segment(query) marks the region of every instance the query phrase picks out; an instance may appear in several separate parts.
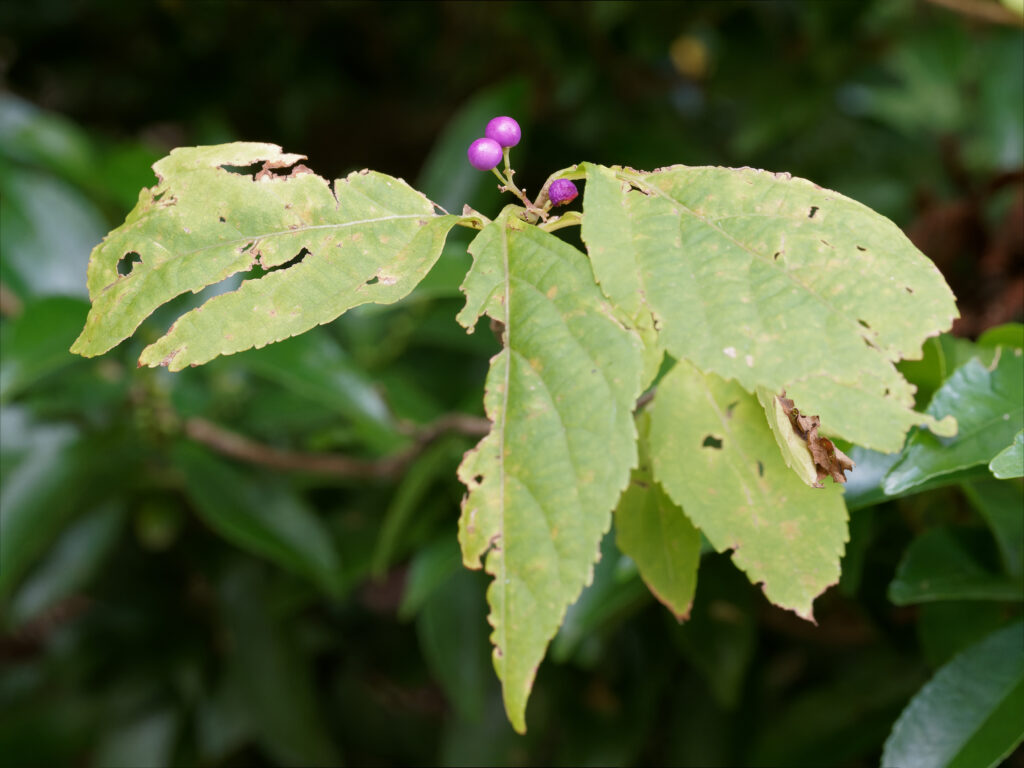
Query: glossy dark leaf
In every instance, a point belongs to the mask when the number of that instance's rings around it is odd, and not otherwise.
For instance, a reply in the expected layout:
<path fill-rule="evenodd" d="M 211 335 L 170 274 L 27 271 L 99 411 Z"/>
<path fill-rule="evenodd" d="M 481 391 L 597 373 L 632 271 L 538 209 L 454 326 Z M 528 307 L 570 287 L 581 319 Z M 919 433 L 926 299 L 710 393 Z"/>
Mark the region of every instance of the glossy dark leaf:
<path fill-rule="evenodd" d="M 188 493 L 202 519 L 221 535 L 236 545 L 310 579 L 330 594 L 340 594 L 342 577 L 340 563 L 327 528 L 293 491 L 271 478 L 241 473 L 206 449 L 190 443 L 179 443 L 174 450 L 174 462 L 185 475 Z"/>
<path fill-rule="evenodd" d="M 1024 630 L 1024 622 L 1016 621 L 968 648 L 943 667 L 914 697 L 895 724 L 885 746 L 881 764 L 903 768 L 990 768 L 999 764 L 1024 738 Z"/>
<path fill-rule="evenodd" d="M 31 386 L 42 377 L 76 361 L 75 357 L 68 352 L 68 347 L 75 338 L 88 311 L 86 301 L 70 297 L 49 297 L 27 303 L 22 314 L 5 324 L 0 332 L 0 402 L 6 402 Z"/>
<path fill-rule="evenodd" d="M 943 527 L 926 531 L 911 542 L 889 588 L 889 598 L 898 605 L 947 600 L 991 600 L 1000 601 L 1024 599 L 1024 586 L 1020 582 L 987 568 L 979 557 L 986 541 L 987 531 L 975 531 Z"/>
<path fill-rule="evenodd" d="M 940 438 L 929 432 L 917 431 L 910 438 L 899 459 L 886 475 L 883 487 L 887 495 L 895 495 L 930 482 L 940 477 L 981 464 L 987 464 L 1014 439 L 1014 435 L 1024 427 L 1024 355 L 1020 348 L 1002 347 L 991 369 L 975 359 L 958 368 L 935 394 L 926 411 L 936 418 L 954 415 L 959 426 L 958 434 L 949 438 Z"/>

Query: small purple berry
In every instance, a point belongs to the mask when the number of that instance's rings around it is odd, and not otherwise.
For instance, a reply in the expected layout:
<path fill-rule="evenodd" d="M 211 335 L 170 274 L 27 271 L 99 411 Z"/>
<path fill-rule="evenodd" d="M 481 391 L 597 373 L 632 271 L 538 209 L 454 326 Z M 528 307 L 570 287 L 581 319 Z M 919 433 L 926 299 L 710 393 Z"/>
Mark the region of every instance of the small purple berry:
<path fill-rule="evenodd" d="M 470 163 L 479 170 L 486 171 L 494 169 L 503 158 L 503 151 L 498 142 L 490 138 L 481 138 L 474 141 L 468 149 L 467 154 Z"/>
<path fill-rule="evenodd" d="M 490 120 L 485 131 L 485 136 L 495 141 L 503 148 L 516 146 L 519 142 L 521 138 L 521 130 L 519 125 L 515 119 L 507 116 L 499 116 Z"/>
<path fill-rule="evenodd" d="M 578 191 L 575 185 L 572 181 L 565 179 L 557 179 L 551 183 L 548 192 L 549 198 L 554 206 L 557 206 L 569 203 L 578 196 Z"/>

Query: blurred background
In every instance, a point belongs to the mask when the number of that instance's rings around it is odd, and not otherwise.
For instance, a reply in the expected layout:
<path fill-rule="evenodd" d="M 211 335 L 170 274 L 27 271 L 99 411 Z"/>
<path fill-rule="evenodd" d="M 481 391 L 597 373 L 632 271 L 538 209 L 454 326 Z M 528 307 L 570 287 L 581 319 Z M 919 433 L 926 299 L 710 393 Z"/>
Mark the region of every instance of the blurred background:
<path fill-rule="evenodd" d="M 89 309 L 84 276 L 90 251 L 155 180 L 149 166 L 175 146 L 245 140 L 277 143 L 329 179 L 366 167 L 405 178 L 451 212 L 467 204 L 491 216 L 503 205 L 492 176 L 470 168 L 464 150 L 494 114 L 516 116 L 525 136 L 512 155 L 519 185 L 534 193 L 549 173 L 582 160 L 650 169 L 671 164 L 749 166 L 793 173 L 855 198 L 893 219 L 942 270 L 961 303 L 955 336 L 969 341 L 996 325 L 1024 319 L 1024 38 L 1013 0 L 633 3 L 137 2 L 36 0 L 0 8 L 0 765 L 634 765 L 875 765 L 892 724 L 913 693 L 954 653 L 1020 610 L 999 602 L 896 608 L 886 593 L 907 542 L 937 522 L 979 527 L 978 502 L 1007 491 L 947 489 L 880 504 L 874 495 L 853 513 L 842 582 L 817 601 L 818 628 L 770 606 L 723 555 L 705 555 L 692 620 L 680 626 L 649 594 L 609 534 L 593 585 L 574 606 L 539 672 L 523 738 L 508 727 L 489 657 L 483 575 L 461 569 L 455 533 L 461 490 L 453 469 L 476 438 L 446 432 L 405 464 L 376 478 L 268 469 L 223 455 L 201 429 L 244 435 L 258 453 L 332 452 L 377 461 L 414 445 L 418 428 L 452 412 L 480 416 L 483 378 L 498 344 L 489 332 L 467 335 L 454 323 L 469 234 L 455 231 L 436 270 L 408 299 L 392 307 L 366 306 L 304 336 L 176 374 L 135 367 L 139 351 L 206 295 L 179 297 L 104 358 L 85 360 L 67 353 Z M 917 367 L 922 408 L 942 377 Z"/>

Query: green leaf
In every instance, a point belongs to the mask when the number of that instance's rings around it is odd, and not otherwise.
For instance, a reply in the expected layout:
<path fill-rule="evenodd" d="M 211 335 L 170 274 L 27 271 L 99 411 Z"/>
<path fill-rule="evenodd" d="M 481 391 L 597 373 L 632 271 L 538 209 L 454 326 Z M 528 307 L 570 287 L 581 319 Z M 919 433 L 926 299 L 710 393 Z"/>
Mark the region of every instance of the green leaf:
<path fill-rule="evenodd" d="M 1003 479 L 1015 478 L 1024 476 L 1024 429 L 1015 435 L 1011 444 L 995 456 L 989 464 L 989 468 L 996 478 Z"/>
<path fill-rule="evenodd" d="M 75 429 L 69 426 L 36 426 L 31 424 L 24 410 L 8 407 L 0 411 L 3 428 L 3 470 L 0 474 L 0 585 L 0 597 L 5 596 L 57 535 L 78 504 L 77 489 L 90 468 L 88 451 Z"/>
<path fill-rule="evenodd" d="M 174 764 L 175 741 L 182 724 L 182 713 L 175 708 L 164 706 L 133 715 L 118 723 L 101 736 L 95 748 L 94 758 L 97 765 L 112 766 L 132 766 L 138 768 L 160 768 Z"/>
<path fill-rule="evenodd" d="M 1021 350 L 1003 347 L 992 367 L 986 367 L 975 358 L 957 369 L 936 393 L 926 411 L 934 417 L 954 416 L 960 426 L 959 433 L 953 438 L 940 438 L 919 430 L 911 436 L 899 459 L 887 474 L 883 487 L 887 494 L 894 495 L 942 476 L 980 464 L 988 464 L 1001 450 L 1012 442 L 1016 433 L 1024 427 L 1024 358 Z"/>
<path fill-rule="evenodd" d="M 342 575 L 339 561 L 328 530 L 320 520 L 294 493 L 272 479 L 239 472 L 207 450 L 194 444 L 182 442 L 175 446 L 173 453 L 174 462 L 185 475 L 188 493 L 202 519 L 221 535 L 241 548 L 268 559 L 293 572 L 310 579 L 329 594 L 336 596 L 340 593 Z"/>
<path fill-rule="evenodd" d="M 973 535 L 979 532 L 941 527 L 926 531 L 911 542 L 889 587 L 889 599 L 898 605 L 947 600 L 983 600 L 1010 601 L 1024 599 L 1024 592 L 1019 582 L 993 572 L 982 564 L 980 549 L 988 542 L 987 531 L 982 531 L 984 538 Z"/>
<path fill-rule="evenodd" d="M 985 349 L 980 345 L 947 332 L 925 340 L 921 360 L 902 360 L 897 367 L 907 380 L 916 387 L 915 400 L 918 407 L 925 408 L 946 379 L 958 368 L 973 357 L 980 357 L 987 365 L 991 360 L 995 349 Z"/>
<path fill-rule="evenodd" d="M 877 754 L 878 744 L 883 740 L 902 704 L 921 683 L 922 671 L 917 663 L 891 650 L 867 645 L 837 664 L 823 665 L 822 669 L 804 678 L 803 684 L 781 697 L 767 700 L 744 764 L 752 766 L 810 767 L 825 765 L 871 765 Z M 904 768 L 904 764 L 883 762 L 884 768 Z"/>
<path fill-rule="evenodd" d="M 85 515 L 65 530 L 40 565 L 32 571 L 15 594 L 10 607 L 10 616 L 14 625 L 21 625 L 77 590 L 83 588 L 113 548 L 124 526 L 125 516 L 124 509 L 119 506 L 108 505 Z"/>
<path fill-rule="evenodd" d="M 635 563 L 616 548 L 614 534 L 608 533 L 601 541 L 599 562 L 594 566 L 592 581 L 569 608 L 550 648 L 550 656 L 557 664 L 571 660 L 579 667 L 594 667 L 602 656 L 602 636 L 607 636 L 612 628 L 637 609 L 650 602 L 651 594 L 640 578 Z"/>
<path fill-rule="evenodd" d="M 975 465 L 971 467 L 935 477 L 922 484 L 905 488 L 895 494 L 890 495 L 885 492 L 884 487 L 887 473 L 901 459 L 901 454 L 886 454 L 854 446 L 849 453 L 851 459 L 856 465 L 844 487 L 844 496 L 848 510 L 852 511 L 875 505 L 882 502 L 921 493 L 938 488 L 952 486 L 969 481 L 991 479 L 991 474 L 984 465 Z"/>
<path fill-rule="evenodd" d="M 631 414 L 641 387 L 642 345 L 637 335 L 625 328 L 596 286 L 585 255 L 555 237 L 517 220 L 511 207 L 479 233 L 470 248 L 475 260 L 463 286 L 467 301 L 457 320 L 470 329 L 482 313 L 503 324 L 504 347 L 492 360 L 485 387 L 485 410 L 494 428 L 464 459 L 457 474 L 469 490 L 460 519 L 459 534 L 465 566 L 477 569 L 486 554 L 485 570 L 495 578 L 488 590 L 495 669 L 502 682 L 506 710 L 516 731 L 525 732 L 525 706 L 538 666 L 567 609 L 590 580 L 601 537 L 610 528 L 612 510 L 636 462 L 636 431 Z"/>
<path fill-rule="evenodd" d="M 910 426 L 923 423 L 950 435 L 953 426 L 914 412 L 913 389 L 893 366 L 900 358 L 920 356 L 923 340 L 949 327 L 956 314 L 953 296 L 935 266 L 915 248 L 892 222 L 854 201 L 798 178 L 750 169 L 675 166 L 650 173 L 583 164 L 587 182 L 584 198 L 583 233 L 599 284 L 611 299 L 631 314 L 645 304 L 658 319 L 662 344 L 671 355 L 688 359 L 702 369 L 739 382 L 748 392 L 760 387 L 776 392 L 785 389 L 803 413 L 820 415 L 823 431 L 887 452 L 898 451 Z"/>
<path fill-rule="evenodd" d="M 481 575 L 458 567 L 437 591 L 426 600 L 417 616 L 416 626 L 420 647 L 428 664 L 460 719 L 478 722 L 488 693 L 496 692 L 495 681 L 489 669 L 489 645 L 486 634 L 486 626 L 481 616 L 485 598 Z"/>
<path fill-rule="evenodd" d="M 841 558 L 847 538 L 847 517 L 840 486 L 831 483 L 820 489 L 806 486 L 784 462 L 757 399 L 735 382 L 726 382 L 714 374 L 705 374 L 682 359 L 661 381 L 652 405 L 650 445 L 655 477 L 718 551 L 732 550 L 733 561 L 755 584 L 761 582 L 768 600 L 811 620 L 813 599 L 839 578 Z"/>
<path fill-rule="evenodd" d="M 310 664 L 293 633 L 291 617 L 279 615 L 273 610 L 268 581 L 250 562 L 228 571 L 218 586 L 219 605 L 228 634 L 227 652 L 228 682 L 234 692 L 234 699 L 241 702 L 243 716 L 252 721 L 255 737 L 275 765 L 339 765 L 341 761 L 323 720 L 323 703 L 318 699 Z"/>
<path fill-rule="evenodd" d="M 966 600 L 923 603 L 917 607 L 917 632 L 923 656 L 933 669 L 937 669 L 950 660 L 958 653 L 1004 625 L 1007 619 L 1005 603 L 989 601 Z"/>
<path fill-rule="evenodd" d="M 688 618 L 696 587 L 701 544 L 700 534 L 679 507 L 674 503 L 654 479 L 646 443 L 650 427 L 649 413 L 645 412 L 638 417 L 640 440 L 639 467 L 633 471 L 630 484 L 620 499 L 615 515 L 618 548 L 634 560 L 642 578 L 654 596 L 667 607 L 680 622 Z"/>
<path fill-rule="evenodd" d="M 415 616 L 431 596 L 455 573 L 461 569 L 461 555 L 457 540 L 446 534 L 419 549 L 410 564 L 405 581 L 405 587 L 398 613 L 400 619 L 406 620 Z"/>
<path fill-rule="evenodd" d="M 77 334 L 86 315 L 87 305 L 78 298 L 56 296 L 28 302 L 21 315 L 5 323 L 0 334 L 0 402 L 6 402 L 30 387 L 41 378 L 77 360 L 67 352 L 68 346 Z"/>
<path fill-rule="evenodd" d="M 329 336 L 322 328 L 258 350 L 247 351 L 238 356 L 237 362 L 257 374 L 308 399 L 325 406 L 351 420 L 372 448 L 385 452 L 395 450 L 402 441 L 384 400 L 368 377 Z"/>
<path fill-rule="evenodd" d="M 995 348 L 1001 346 L 1020 348 L 1024 346 L 1024 323 L 1007 323 L 988 329 L 978 337 L 977 345 L 981 347 Z"/>
<path fill-rule="evenodd" d="M 0 275 L 20 295 L 37 295 L 57 294 L 84 297 L 84 262 L 91 247 L 103 236 L 106 226 L 100 211 L 79 189 L 44 172 L 13 167 L 0 158 L 0 237 L 0 250 L 4 254 L 0 264 Z"/>
<path fill-rule="evenodd" d="M 806 440 L 797 434 L 777 395 L 759 386 L 756 392 L 759 402 L 764 410 L 768 425 L 786 463 L 805 484 L 815 488 L 819 485 L 815 465 Z"/>
<path fill-rule="evenodd" d="M 400 481 L 384 514 L 381 529 L 373 555 L 371 571 L 375 577 L 383 576 L 396 558 L 404 553 L 402 546 L 416 516 L 422 514 L 425 500 L 429 491 L 443 473 L 448 476 L 461 454 L 460 441 L 448 438 L 441 440 L 426 448 L 408 468 Z"/>
<path fill-rule="evenodd" d="M 985 479 L 974 482 L 963 483 L 962 489 L 970 502 L 985 520 L 997 542 L 1006 573 L 1019 577 L 1024 570 L 1024 516 L 1021 512 L 1024 507 L 1024 487 L 1021 483 L 1003 482 L 990 479 Z"/>
<path fill-rule="evenodd" d="M 744 683 L 758 644 L 756 614 L 753 591 L 743 575 L 729 561 L 727 557 L 712 554 L 702 560 L 700 570 L 701 585 L 695 599 L 689 619 L 683 624 L 672 627 L 672 635 L 682 652 L 697 671 L 703 675 L 716 702 L 725 709 L 734 710 L 740 702 Z"/>
<path fill-rule="evenodd" d="M 1024 738 L 1024 639 L 1024 622 L 1018 621 L 993 633 L 957 656 L 947 664 L 916 694 L 895 724 L 884 748 L 882 765 L 904 768 L 989 768 L 998 765 Z"/>
<path fill-rule="evenodd" d="M 448 231 L 460 218 L 436 215 L 432 202 L 401 180 L 371 171 L 355 172 L 330 184 L 300 164 L 288 176 L 276 173 L 304 159 L 270 144 L 238 143 L 177 149 L 153 166 L 160 183 L 140 193 L 139 202 L 123 224 L 92 251 L 87 282 L 93 304 L 84 329 L 71 351 L 88 356 L 101 354 L 132 334 L 147 316 L 177 295 L 197 291 L 257 266 L 266 273 L 243 282 L 237 290 L 219 295 L 179 318 L 166 335 L 143 351 L 140 364 L 166 365 L 173 370 L 293 336 L 332 320 L 350 308 L 365 303 L 393 303 L 410 292 L 436 261 Z M 126 276 L 120 275 L 132 253 L 141 258 Z M 252 176 L 247 172 L 249 165 L 262 168 Z"/>

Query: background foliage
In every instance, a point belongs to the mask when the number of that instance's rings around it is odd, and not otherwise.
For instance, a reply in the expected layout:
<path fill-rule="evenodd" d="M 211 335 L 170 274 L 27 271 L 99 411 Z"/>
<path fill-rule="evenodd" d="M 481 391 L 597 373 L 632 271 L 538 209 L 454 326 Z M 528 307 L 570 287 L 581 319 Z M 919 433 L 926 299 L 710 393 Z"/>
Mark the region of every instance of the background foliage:
<path fill-rule="evenodd" d="M 310 165 L 331 179 L 366 166 L 405 178 L 448 209 L 499 210 L 494 181 L 464 162 L 465 147 L 492 114 L 515 114 L 526 136 L 516 151 L 517 182 L 533 192 L 549 172 L 585 159 L 650 169 L 674 163 L 761 167 L 810 178 L 891 216 L 940 267 L 957 296 L 963 320 L 902 372 L 918 386 L 917 407 L 1015 401 L 997 381 L 996 346 L 1021 346 L 1020 328 L 986 329 L 1022 319 L 1024 54 L 1019 28 L 974 20 L 926 3 L 598 4 L 197 4 L 172 1 L 154 4 L 45 2 L 0 5 L 0 405 L 0 632 L 0 755 L 17 765 L 313 764 L 876 764 L 897 716 L 926 681 L 959 653 L 966 669 L 1012 647 L 1021 588 L 1020 480 L 996 481 L 967 445 L 946 452 L 917 435 L 902 458 L 863 453 L 846 493 L 852 521 L 841 581 L 815 604 L 817 628 L 771 606 L 722 555 L 705 554 L 691 619 L 681 626 L 648 592 L 609 534 L 593 585 L 572 609 L 538 674 L 525 738 L 507 725 L 489 658 L 483 574 L 461 569 L 455 535 L 460 495 L 454 467 L 476 438 L 454 430 L 426 444 L 415 427 L 454 413 L 481 415 L 481 386 L 497 341 L 486 333 L 467 335 L 455 322 L 469 234 L 453 235 L 433 273 L 408 299 L 392 307 L 363 307 L 303 337 L 174 374 L 133 365 L 176 315 L 209 295 L 182 297 L 103 359 L 82 360 L 66 352 L 84 322 L 87 254 L 153 181 L 149 165 L 174 146 L 260 139 L 308 153 Z M 247 436 L 266 457 L 326 451 L 360 459 L 362 472 L 270 470 L 223 454 L 223 429 Z M 375 461 L 422 445 L 411 462 Z"/>

